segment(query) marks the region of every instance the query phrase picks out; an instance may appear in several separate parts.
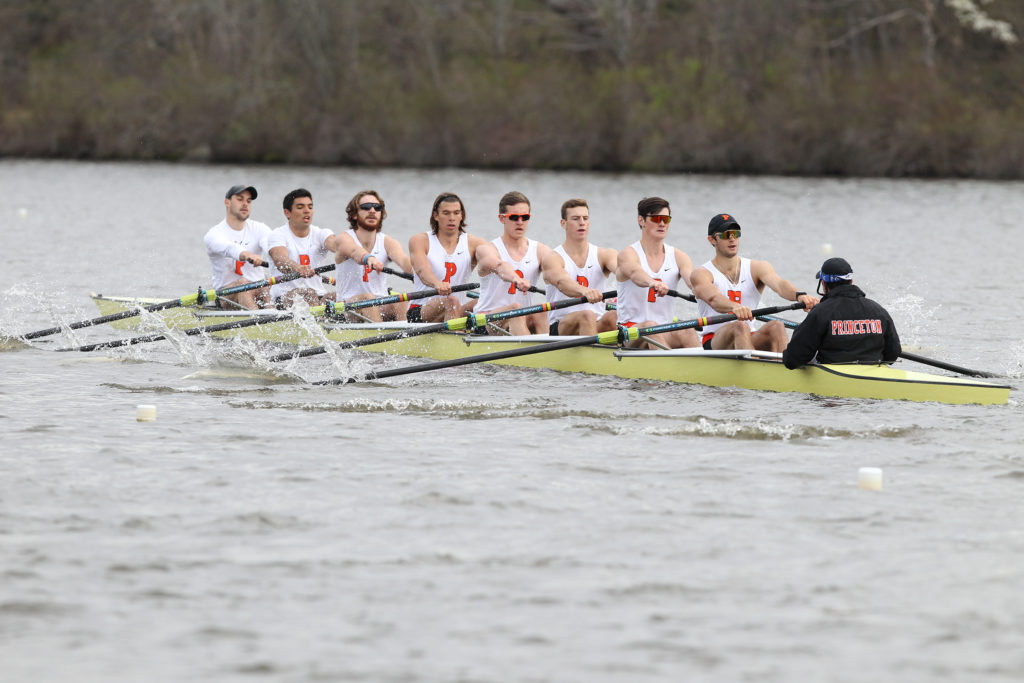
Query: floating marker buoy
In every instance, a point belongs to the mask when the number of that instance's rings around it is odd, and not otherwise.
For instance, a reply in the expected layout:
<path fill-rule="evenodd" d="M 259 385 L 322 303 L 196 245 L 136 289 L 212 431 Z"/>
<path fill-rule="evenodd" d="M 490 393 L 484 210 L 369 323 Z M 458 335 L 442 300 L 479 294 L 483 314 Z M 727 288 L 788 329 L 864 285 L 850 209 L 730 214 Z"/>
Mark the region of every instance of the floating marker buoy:
<path fill-rule="evenodd" d="M 881 468 L 869 467 L 861 467 L 858 473 L 858 485 L 860 489 L 878 491 L 882 489 L 883 474 Z"/>
<path fill-rule="evenodd" d="M 138 405 L 136 411 L 137 421 L 141 422 L 156 421 L 156 405 Z"/>

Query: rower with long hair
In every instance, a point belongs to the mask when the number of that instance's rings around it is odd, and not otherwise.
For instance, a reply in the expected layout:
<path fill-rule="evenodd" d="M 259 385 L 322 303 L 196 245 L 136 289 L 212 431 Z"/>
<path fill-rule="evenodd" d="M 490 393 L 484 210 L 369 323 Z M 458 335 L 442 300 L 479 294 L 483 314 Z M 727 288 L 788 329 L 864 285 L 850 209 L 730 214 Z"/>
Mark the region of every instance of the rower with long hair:
<path fill-rule="evenodd" d="M 453 192 L 443 192 L 434 199 L 429 220 L 430 231 L 416 234 L 409 240 L 409 254 L 414 275 L 413 290 L 436 289 L 439 295 L 425 300 L 422 305 L 410 305 L 406 318 L 411 322 L 439 322 L 463 316 L 474 308 L 475 300 L 470 300 L 462 293 L 452 293 L 452 286 L 467 283 L 475 266 L 495 272 L 504 281 L 524 290 L 530 285 L 515 273 L 510 264 L 502 262 L 495 249 L 486 247 L 486 240 L 466 232 L 467 214 L 463 200 Z"/>

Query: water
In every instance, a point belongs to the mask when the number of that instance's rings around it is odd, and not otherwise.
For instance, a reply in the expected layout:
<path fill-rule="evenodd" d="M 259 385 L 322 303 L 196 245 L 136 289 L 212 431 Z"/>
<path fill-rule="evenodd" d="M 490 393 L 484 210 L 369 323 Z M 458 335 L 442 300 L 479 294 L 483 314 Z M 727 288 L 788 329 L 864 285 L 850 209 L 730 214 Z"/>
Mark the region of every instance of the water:
<path fill-rule="evenodd" d="M 591 198 L 593 242 L 621 247 L 637 238 L 633 208 L 642 195 L 663 194 L 675 205 L 670 240 L 701 263 L 711 255 L 702 228 L 716 211 L 734 212 L 744 228 L 743 254 L 770 260 L 783 276 L 810 290 L 826 244 L 853 263 L 859 285 L 892 311 L 908 351 L 1009 376 L 1010 405 L 987 407 L 831 399 L 473 366 L 366 384 L 320 387 L 305 381 L 374 369 L 383 360 L 352 353 L 304 359 L 275 374 L 264 371 L 252 346 L 184 340 L 92 354 L 56 354 L 57 346 L 114 337 L 110 329 L 89 329 L 27 345 L 8 341 L 0 352 L 0 675 L 4 681 L 667 681 L 1017 681 L 1024 675 L 1024 529 L 1021 385 L 1023 305 L 1015 286 L 1024 199 L 1022 183 L 592 175 L 565 173 L 258 168 L 58 162 L 1 162 L 0 220 L 6 241 L 0 332 L 7 335 L 96 316 L 87 292 L 177 297 L 208 283 L 201 236 L 223 216 L 222 193 L 236 181 L 259 188 L 254 217 L 275 226 L 283 222 L 277 198 L 298 185 L 313 190 L 318 225 L 337 228 L 350 195 L 368 186 L 380 190 L 388 204 L 387 230 L 404 241 L 425 226 L 431 200 L 440 190 L 456 190 L 467 200 L 471 231 L 491 238 L 498 232 L 496 199 L 517 188 L 533 199 L 533 237 L 556 244 L 558 205 L 570 195 Z M 883 492 L 858 491 L 857 470 L 866 465 L 884 469 Z M 135 422 L 135 405 L 156 404 L 156 422 Z"/>

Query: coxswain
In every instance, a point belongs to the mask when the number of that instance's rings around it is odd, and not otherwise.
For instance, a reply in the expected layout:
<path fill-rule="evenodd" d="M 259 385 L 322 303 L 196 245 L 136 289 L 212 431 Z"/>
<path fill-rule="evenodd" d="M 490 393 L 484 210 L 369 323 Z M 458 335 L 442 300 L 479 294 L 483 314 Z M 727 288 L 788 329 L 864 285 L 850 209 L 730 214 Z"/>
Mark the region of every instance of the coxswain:
<path fill-rule="evenodd" d="M 878 303 L 866 297 L 865 293 L 853 283 L 853 270 L 848 262 L 841 258 L 830 258 L 824 262 L 816 276 L 818 280 L 818 293 L 823 295 L 818 306 L 813 309 L 793 332 L 791 341 L 783 353 L 782 359 L 787 368 L 794 369 L 815 360 L 819 363 L 859 363 L 868 364 L 891 363 L 898 359 L 902 351 L 900 340 L 890 314 Z"/>

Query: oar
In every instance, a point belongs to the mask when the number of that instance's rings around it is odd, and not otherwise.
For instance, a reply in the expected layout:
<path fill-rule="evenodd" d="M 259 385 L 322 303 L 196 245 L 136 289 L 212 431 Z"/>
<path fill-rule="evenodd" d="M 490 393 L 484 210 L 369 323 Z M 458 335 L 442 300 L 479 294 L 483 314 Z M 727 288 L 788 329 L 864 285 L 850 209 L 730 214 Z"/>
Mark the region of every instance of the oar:
<path fill-rule="evenodd" d="M 410 329 L 406 329 L 380 335 L 342 342 L 333 348 L 346 349 L 400 340 L 416 336 L 445 331 L 460 331 L 484 326 L 489 323 L 588 303 L 586 296 L 552 303 L 547 303 L 505 311 L 487 314 L 477 314 L 453 319 L 443 322 Z M 268 359 L 270 363 L 326 353 L 326 348 L 322 346 L 304 348 L 295 352 L 279 354 Z M 602 300 L 616 296 L 615 291 L 603 293 Z"/>
<path fill-rule="evenodd" d="M 413 275 L 409 273 L 400 270 L 396 270 L 386 266 L 382 268 L 383 272 L 408 280 L 413 280 Z"/>
<path fill-rule="evenodd" d="M 575 339 L 539 343 L 535 345 L 511 350 L 471 356 L 450 360 L 433 362 L 393 369 L 370 372 L 357 378 L 343 378 L 315 382 L 314 384 L 345 384 L 360 381 L 366 381 L 470 364 L 479 363 L 596 344 L 611 345 L 636 340 L 643 336 L 678 330 L 688 329 L 728 322 L 736 319 L 735 313 L 714 316 L 664 324 L 643 328 L 622 328 Z M 764 308 L 753 311 L 754 316 L 768 315 L 784 311 L 804 308 L 804 304 L 798 302 L 787 305 Z"/>
<path fill-rule="evenodd" d="M 345 311 L 429 297 L 437 295 L 437 290 L 431 289 L 417 292 L 397 294 L 379 298 L 348 303 L 329 302 L 324 305 L 312 307 L 308 310 L 315 317 L 341 314 Z M 278 315 L 255 316 L 250 318 L 224 323 L 185 329 L 181 332 L 187 336 L 203 334 L 291 320 L 293 316 L 289 312 Z M 127 346 L 161 340 L 167 337 L 165 333 L 156 333 L 127 339 L 115 340 L 57 350 L 61 351 L 89 351 Z M 454 286 L 453 291 L 461 291 L 478 287 L 478 282 Z"/>
<path fill-rule="evenodd" d="M 675 290 L 670 289 L 666 295 L 679 298 L 695 303 L 698 301 L 692 294 L 681 293 Z"/>
<path fill-rule="evenodd" d="M 900 352 L 899 357 L 904 359 L 942 369 L 970 376 L 994 378 L 1002 377 L 1002 375 L 985 371 L 975 370 L 959 366 L 942 361 L 928 358 L 920 355 L 908 352 Z M 763 316 L 758 318 L 765 321 L 773 320 L 782 322 L 787 328 L 794 329 L 799 326 L 799 323 L 774 316 Z"/>
<path fill-rule="evenodd" d="M 251 283 L 215 290 L 204 290 L 200 288 L 197 293 L 139 308 L 132 309 L 87 320 L 70 323 L 67 328 L 78 329 L 138 316 L 144 311 L 151 312 L 180 307 L 196 305 L 215 300 L 219 297 L 260 288 L 270 285 L 278 284 L 302 277 L 297 273 L 292 273 L 278 277 L 274 277 Z M 38 338 L 62 332 L 65 327 L 54 327 L 27 333 L 20 337 L 25 340 Z M 313 269 L 316 274 L 335 268 L 334 263 Z"/>

